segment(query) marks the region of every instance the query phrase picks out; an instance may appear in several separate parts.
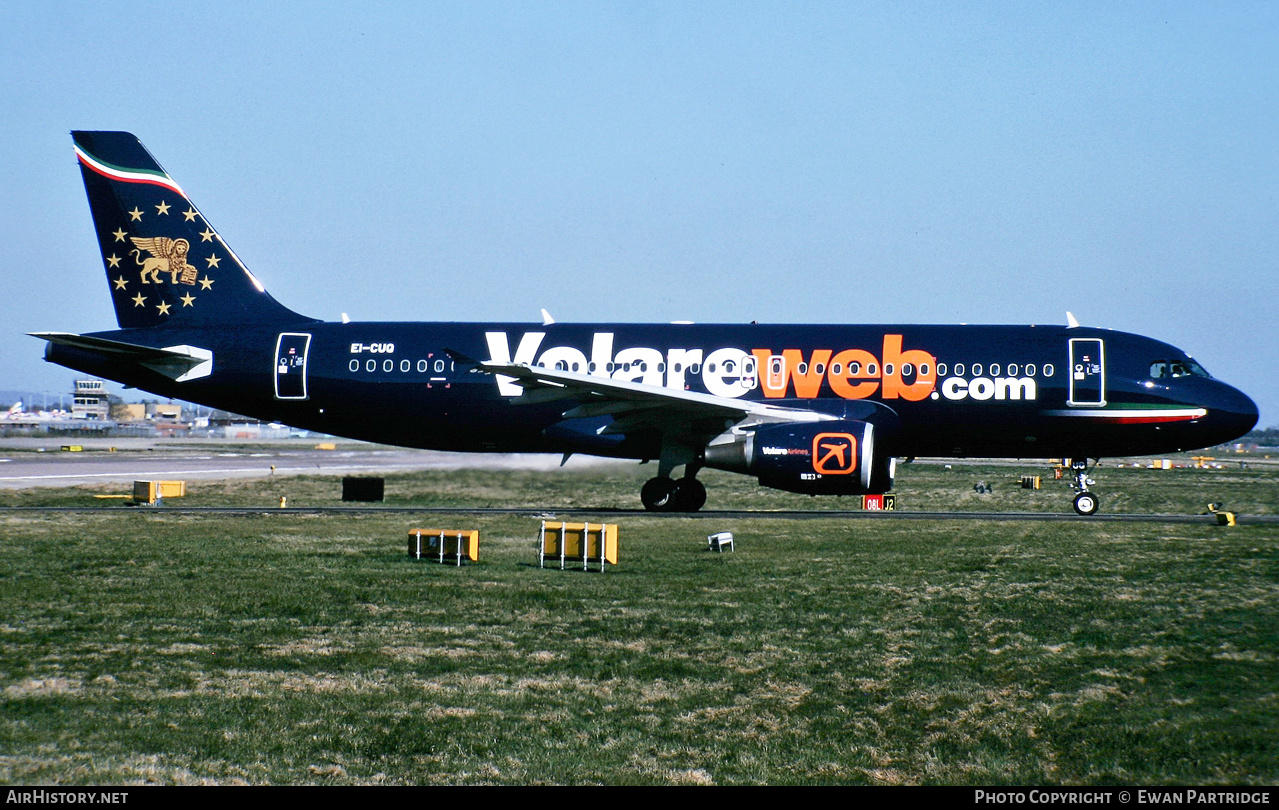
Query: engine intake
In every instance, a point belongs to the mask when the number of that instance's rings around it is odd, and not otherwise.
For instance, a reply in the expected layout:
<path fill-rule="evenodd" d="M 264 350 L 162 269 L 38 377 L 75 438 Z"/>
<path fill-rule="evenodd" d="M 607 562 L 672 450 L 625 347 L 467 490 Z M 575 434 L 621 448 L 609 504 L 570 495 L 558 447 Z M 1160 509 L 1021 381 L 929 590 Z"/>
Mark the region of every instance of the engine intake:
<path fill-rule="evenodd" d="M 887 491 L 892 486 L 891 461 L 877 464 L 874 449 L 874 425 L 856 420 L 829 421 L 767 425 L 748 432 L 725 434 L 710 443 L 705 450 L 705 466 L 757 476 L 760 485 L 805 494 L 858 494 Z M 877 466 L 886 468 L 876 476 Z"/>

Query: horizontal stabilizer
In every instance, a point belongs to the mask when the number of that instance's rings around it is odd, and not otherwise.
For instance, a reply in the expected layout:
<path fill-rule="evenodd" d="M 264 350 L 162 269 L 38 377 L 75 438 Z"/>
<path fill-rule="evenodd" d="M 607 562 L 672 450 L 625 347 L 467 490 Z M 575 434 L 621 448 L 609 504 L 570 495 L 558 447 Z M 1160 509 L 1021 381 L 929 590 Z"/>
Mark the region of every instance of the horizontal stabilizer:
<path fill-rule="evenodd" d="M 213 354 L 210 350 L 187 345 L 182 345 L 159 348 L 69 333 L 56 332 L 28 333 L 53 344 L 104 355 L 113 360 L 137 363 L 178 382 L 182 382 L 211 375 L 213 367 Z"/>

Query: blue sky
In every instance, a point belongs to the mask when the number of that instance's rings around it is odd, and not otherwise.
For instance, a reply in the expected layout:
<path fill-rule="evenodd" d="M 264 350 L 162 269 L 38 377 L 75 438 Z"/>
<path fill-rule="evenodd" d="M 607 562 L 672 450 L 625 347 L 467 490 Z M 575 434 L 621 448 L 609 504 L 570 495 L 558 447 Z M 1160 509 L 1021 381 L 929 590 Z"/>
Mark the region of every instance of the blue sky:
<path fill-rule="evenodd" d="M 41 362 L 42 343 L 21 334 L 41 330 L 92 331 L 115 326 L 68 132 L 75 127 L 136 132 L 278 300 L 310 316 L 389 320 L 538 320 L 541 306 L 563 321 L 1062 323 L 1069 309 L 1084 323 L 1145 334 L 1178 345 L 1259 402 L 1262 426 L 1279 424 L 1279 5 L 1272 3 L 456 3 L 57 3 L 9 4 L 0 33 L 0 148 L 6 202 L 0 228 L 7 347 L 0 357 L 0 389 L 68 390 L 75 374 Z"/>

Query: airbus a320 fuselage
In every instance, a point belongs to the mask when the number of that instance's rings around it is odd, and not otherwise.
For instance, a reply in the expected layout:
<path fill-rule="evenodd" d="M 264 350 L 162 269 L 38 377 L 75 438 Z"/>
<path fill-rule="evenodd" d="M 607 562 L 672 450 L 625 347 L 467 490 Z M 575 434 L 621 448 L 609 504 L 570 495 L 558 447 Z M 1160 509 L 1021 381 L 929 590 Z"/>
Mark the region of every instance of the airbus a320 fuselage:
<path fill-rule="evenodd" d="M 324 433 L 403 446 L 457 451 L 578 453 L 658 461 L 658 471 L 640 493 L 646 509 L 694 512 L 706 502 L 706 489 L 695 477 L 704 466 L 752 475 L 764 486 L 808 494 L 875 494 L 890 489 L 898 456 L 1069 458 L 1074 460 L 1075 511 L 1089 515 L 1098 509 L 1085 461 L 1106 456 L 1166 453 L 1223 443 L 1246 433 L 1257 422 L 1257 406 L 1240 391 L 1213 378 L 1181 349 L 1135 334 L 1071 326 L 400 323 L 331 323 L 299 315 L 276 302 L 135 137 L 123 132 L 74 132 L 74 140 L 120 329 L 89 334 L 41 333 L 51 362 L 159 394 Z"/>

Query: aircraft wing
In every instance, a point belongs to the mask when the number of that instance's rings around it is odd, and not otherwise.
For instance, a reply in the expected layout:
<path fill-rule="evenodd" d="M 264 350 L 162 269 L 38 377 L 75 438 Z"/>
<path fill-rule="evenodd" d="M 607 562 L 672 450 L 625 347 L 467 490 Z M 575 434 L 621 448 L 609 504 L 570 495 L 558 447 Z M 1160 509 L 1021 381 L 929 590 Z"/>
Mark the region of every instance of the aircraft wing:
<path fill-rule="evenodd" d="M 679 435 L 712 437 L 732 426 L 782 422 L 809 422 L 831 420 L 832 416 L 809 410 L 775 406 L 755 401 L 716 396 L 702 393 L 522 364 L 493 362 L 476 363 L 478 370 L 512 379 L 526 391 L 513 400 L 514 404 L 538 404 L 562 400 L 575 400 L 579 403 L 562 413 L 565 420 L 612 415 L 614 421 L 599 430 L 601 435 L 653 428 Z"/>
<path fill-rule="evenodd" d="M 159 348 L 107 339 L 61 332 L 28 333 L 53 344 L 89 351 L 115 360 L 137 363 L 180 382 L 207 376 L 212 373 L 213 355 L 209 350 L 187 345 Z"/>

